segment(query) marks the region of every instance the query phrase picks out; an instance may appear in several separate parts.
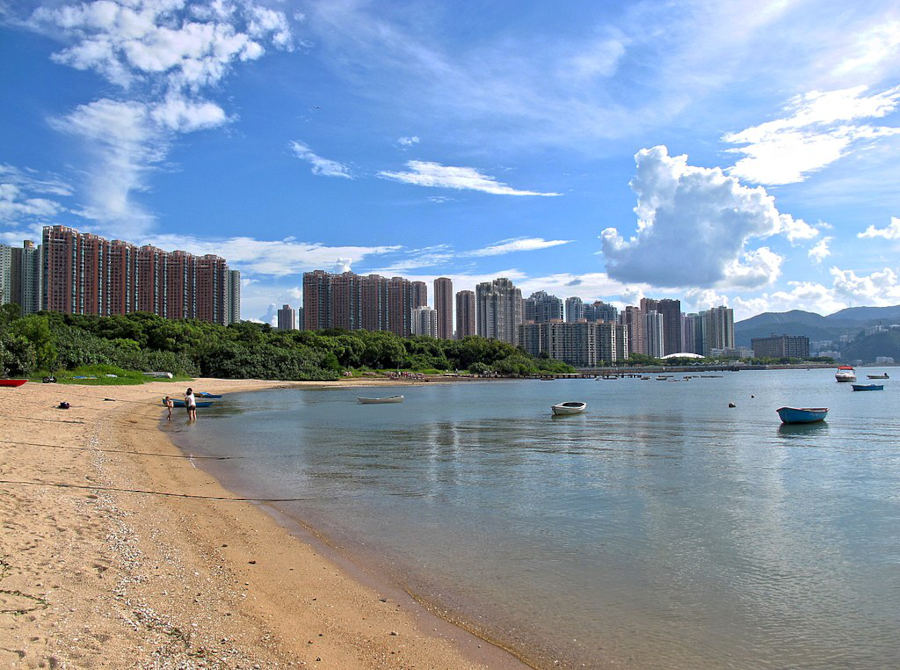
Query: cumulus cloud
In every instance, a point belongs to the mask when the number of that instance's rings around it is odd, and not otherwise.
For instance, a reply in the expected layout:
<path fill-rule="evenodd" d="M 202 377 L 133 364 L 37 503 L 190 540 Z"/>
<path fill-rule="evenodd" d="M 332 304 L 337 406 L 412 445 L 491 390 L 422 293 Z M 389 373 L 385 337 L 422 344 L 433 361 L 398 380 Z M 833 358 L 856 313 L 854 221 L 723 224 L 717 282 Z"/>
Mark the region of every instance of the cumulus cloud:
<path fill-rule="evenodd" d="M 830 236 L 826 236 L 820 240 L 817 244 L 810 248 L 808 252 L 808 257 L 818 264 L 819 264 L 826 258 L 831 255 L 829 244 L 833 238 Z"/>
<path fill-rule="evenodd" d="M 747 248 L 752 239 L 782 234 L 791 240 L 808 238 L 819 233 L 813 227 L 778 211 L 773 198 L 761 187 L 752 188 L 742 185 L 735 177 L 724 174 L 721 169 L 689 166 L 686 155 L 669 156 L 665 146 L 640 150 L 635 156 L 637 171 L 630 184 L 637 196 L 636 212 L 638 219 L 636 234 L 627 240 L 613 227 L 601 232 L 602 249 L 610 276 L 621 281 L 645 282 L 659 287 L 710 287 L 731 285 L 746 288 L 758 287 L 774 281 L 779 275 L 782 258 L 768 247 Z"/>
<path fill-rule="evenodd" d="M 144 232 L 155 218 L 135 200 L 135 193 L 148 188 L 148 176 L 161 165 L 177 135 L 221 126 L 230 120 L 222 107 L 206 97 L 239 62 L 259 59 L 268 48 L 291 49 L 291 31 L 284 13 L 258 5 L 252 0 L 187 3 L 183 0 L 96 0 L 74 4 L 54 4 L 36 9 L 22 25 L 66 45 L 52 56 L 53 60 L 76 69 L 95 72 L 122 90 L 122 97 L 110 95 L 79 106 L 50 121 L 56 129 L 81 138 L 91 159 L 85 170 L 87 195 L 83 215 L 133 235 Z"/>
<path fill-rule="evenodd" d="M 406 164 L 410 171 L 404 172 L 380 171 L 378 175 L 384 178 L 414 185 L 462 190 L 471 190 L 498 195 L 529 196 L 559 196 L 559 193 L 518 190 L 498 181 L 493 177 L 481 174 L 476 168 L 447 166 L 435 162 L 415 161 L 408 161 Z"/>
<path fill-rule="evenodd" d="M 319 176 L 338 177 L 353 179 L 348 167 L 343 164 L 336 161 L 324 158 L 316 154 L 304 143 L 297 141 L 290 141 L 289 146 L 296 157 L 310 163 L 312 173 Z"/>
<path fill-rule="evenodd" d="M 477 257 L 501 255 L 513 252 L 538 250 L 553 247 L 570 243 L 572 240 L 546 240 L 542 238 L 513 238 L 498 242 L 483 248 L 467 252 L 463 255 Z"/>
<path fill-rule="evenodd" d="M 881 118 L 894 111 L 900 103 L 900 86 L 866 96 L 867 86 L 825 92 L 813 91 L 793 98 L 784 109 L 786 116 L 737 132 L 725 134 L 722 139 L 729 144 L 745 145 L 726 151 L 744 155 L 729 170 L 730 174 L 755 183 L 773 185 L 803 182 L 808 174 L 826 167 L 857 147 L 881 138 L 900 134 L 900 128 L 888 126 L 874 126 L 861 123 L 862 119 Z"/>
<path fill-rule="evenodd" d="M 833 266 L 830 270 L 832 276 L 835 290 L 837 294 L 844 297 L 853 305 L 889 306 L 900 303 L 900 288 L 897 273 L 890 268 L 885 268 L 867 275 L 857 275 L 853 270 L 842 270 Z"/>
<path fill-rule="evenodd" d="M 885 228 L 878 229 L 874 225 L 870 225 L 865 231 L 857 234 L 857 238 L 883 238 L 887 240 L 896 240 L 900 239 L 900 218 L 895 217 L 891 217 L 891 223 Z"/>

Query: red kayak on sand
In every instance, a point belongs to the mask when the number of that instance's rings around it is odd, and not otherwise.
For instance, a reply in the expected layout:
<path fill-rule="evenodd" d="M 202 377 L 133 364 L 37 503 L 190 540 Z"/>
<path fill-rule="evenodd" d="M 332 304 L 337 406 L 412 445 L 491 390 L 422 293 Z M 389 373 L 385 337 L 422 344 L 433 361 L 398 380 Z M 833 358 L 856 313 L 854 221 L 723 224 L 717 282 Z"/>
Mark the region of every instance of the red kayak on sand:
<path fill-rule="evenodd" d="M 27 379 L 0 379 L 0 387 L 17 387 L 21 386 L 26 383 Z"/>

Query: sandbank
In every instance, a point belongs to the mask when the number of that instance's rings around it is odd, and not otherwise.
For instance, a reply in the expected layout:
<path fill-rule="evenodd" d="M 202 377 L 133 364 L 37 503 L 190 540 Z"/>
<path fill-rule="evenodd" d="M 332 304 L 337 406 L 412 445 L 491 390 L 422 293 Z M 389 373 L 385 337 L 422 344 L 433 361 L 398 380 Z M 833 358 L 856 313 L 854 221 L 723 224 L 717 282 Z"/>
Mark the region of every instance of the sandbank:
<path fill-rule="evenodd" d="M 512 655 L 432 615 L 399 589 L 380 589 L 358 578 L 311 543 L 288 532 L 258 502 L 241 501 L 179 451 L 159 428 L 162 395 L 180 396 L 186 383 L 153 382 L 140 386 L 81 386 L 29 383 L 18 389 L 0 389 L 0 518 L 0 668 L 286 668 L 524 668 Z M 210 392 L 237 392 L 284 386 L 366 385 L 368 380 L 310 383 L 199 379 L 189 385 Z M 185 422 L 185 410 L 175 410 L 174 421 Z M 56 409 L 61 400 L 71 403 L 68 410 Z"/>

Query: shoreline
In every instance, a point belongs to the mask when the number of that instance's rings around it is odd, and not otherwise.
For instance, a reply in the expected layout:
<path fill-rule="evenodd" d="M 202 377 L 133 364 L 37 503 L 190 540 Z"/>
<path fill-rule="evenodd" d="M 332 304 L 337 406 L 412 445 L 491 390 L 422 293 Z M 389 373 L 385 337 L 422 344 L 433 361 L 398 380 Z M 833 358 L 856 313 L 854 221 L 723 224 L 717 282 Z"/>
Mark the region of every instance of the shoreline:
<path fill-rule="evenodd" d="M 0 661 L 4 667 L 303 667 L 342 668 L 399 667 L 468 668 L 526 668 L 515 656 L 432 613 L 399 587 L 389 592 L 324 554 L 312 528 L 306 537 L 282 526 L 264 503 L 238 500 L 190 457 L 186 457 L 159 427 L 163 394 L 180 395 L 181 384 L 153 382 L 139 386 L 28 385 L 4 392 L 3 440 L 0 444 L 0 508 L 4 521 L 0 550 Z M 211 392 L 238 392 L 285 387 L 316 388 L 393 385 L 394 380 L 341 380 L 334 382 L 297 382 L 197 379 L 190 384 Z M 72 403 L 68 411 L 55 409 L 61 399 Z M 184 412 L 173 411 L 173 421 L 183 421 Z"/>

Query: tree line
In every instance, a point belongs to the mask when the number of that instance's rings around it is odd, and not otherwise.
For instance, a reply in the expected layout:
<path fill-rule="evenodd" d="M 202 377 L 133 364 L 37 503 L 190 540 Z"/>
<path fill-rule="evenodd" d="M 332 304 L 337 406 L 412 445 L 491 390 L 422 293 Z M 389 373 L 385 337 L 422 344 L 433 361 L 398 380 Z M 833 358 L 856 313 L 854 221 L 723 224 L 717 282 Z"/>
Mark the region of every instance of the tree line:
<path fill-rule="evenodd" d="M 146 312 L 104 317 L 46 312 L 22 316 L 17 304 L 0 306 L 0 372 L 4 376 L 24 376 L 96 365 L 111 365 L 128 370 L 164 371 L 191 376 L 293 380 L 333 380 L 353 370 L 465 371 L 476 374 L 527 375 L 571 372 L 574 368 L 557 360 L 533 357 L 510 344 L 475 336 L 457 340 L 444 340 L 423 336 L 401 337 L 387 331 L 279 331 L 266 324 L 242 322 L 224 326 L 197 320 L 170 320 Z"/>

